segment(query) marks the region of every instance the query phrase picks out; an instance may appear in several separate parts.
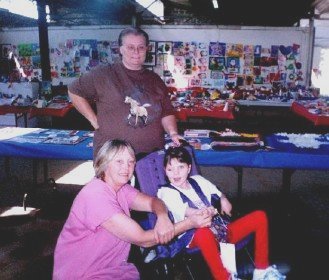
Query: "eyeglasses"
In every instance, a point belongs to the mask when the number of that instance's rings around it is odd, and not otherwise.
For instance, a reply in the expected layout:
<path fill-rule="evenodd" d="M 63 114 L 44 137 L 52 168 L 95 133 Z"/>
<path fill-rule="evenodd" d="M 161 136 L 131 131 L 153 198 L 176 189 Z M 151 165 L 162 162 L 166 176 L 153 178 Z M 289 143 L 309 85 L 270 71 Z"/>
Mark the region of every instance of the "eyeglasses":
<path fill-rule="evenodd" d="M 140 53 L 141 52 L 145 52 L 147 50 L 147 46 L 141 45 L 140 45 L 136 47 L 133 45 L 125 45 L 125 46 L 128 51 L 128 52 L 132 53 L 136 52 Z"/>

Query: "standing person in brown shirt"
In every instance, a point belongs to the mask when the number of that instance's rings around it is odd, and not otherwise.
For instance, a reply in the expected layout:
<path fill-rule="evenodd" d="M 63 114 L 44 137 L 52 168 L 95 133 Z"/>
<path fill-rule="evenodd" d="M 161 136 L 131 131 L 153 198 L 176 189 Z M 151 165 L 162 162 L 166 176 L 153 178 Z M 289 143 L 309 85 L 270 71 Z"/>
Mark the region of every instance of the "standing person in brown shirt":
<path fill-rule="evenodd" d="M 169 99 L 167 87 L 158 75 L 151 71 L 143 68 L 149 42 L 148 33 L 138 28 L 131 27 L 121 31 L 118 40 L 122 61 L 111 65 L 98 66 L 71 83 L 68 87 L 69 97 L 76 108 L 91 124 L 95 130 L 94 139 L 94 155 L 96 155 L 101 146 L 108 140 L 115 139 L 124 139 L 130 141 L 137 153 L 147 153 L 164 147 L 164 132 L 168 133 L 172 141 L 178 145 L 180 137 L 178 133 L 175 115 Z M 91 107 L 90 101 L 95 101 L 97 114 Z"/>

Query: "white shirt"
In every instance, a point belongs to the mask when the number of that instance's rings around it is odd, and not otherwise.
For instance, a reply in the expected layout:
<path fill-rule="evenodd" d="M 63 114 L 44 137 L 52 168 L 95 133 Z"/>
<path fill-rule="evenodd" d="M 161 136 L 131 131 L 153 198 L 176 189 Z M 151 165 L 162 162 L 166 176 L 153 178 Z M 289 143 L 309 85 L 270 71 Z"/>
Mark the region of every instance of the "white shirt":
<path fill-rule="evenodd" d="M 199 209 L 206 207 L 197 194 L 194 189 L 185 189 L 179 188 L 173 185 L 175 187 L 180 190 L 179 191 L 166 187 L 162 187 L 158 190 L 157 195 L 160 199 L 164 201 L 168 209 L 173 215 L 175 222 L 179 222 L 185 219 L 185 215 L 188 204 L 183 202 L 179 192 L 180 191 L 190 199 Z M 191 178 L 195 180 L 198 184 L 209 202 L 211 201 L 211 194 L 217 194 L 220 198 L 222 194 L 215 185 L 200 175 L 191 176 Z"/>

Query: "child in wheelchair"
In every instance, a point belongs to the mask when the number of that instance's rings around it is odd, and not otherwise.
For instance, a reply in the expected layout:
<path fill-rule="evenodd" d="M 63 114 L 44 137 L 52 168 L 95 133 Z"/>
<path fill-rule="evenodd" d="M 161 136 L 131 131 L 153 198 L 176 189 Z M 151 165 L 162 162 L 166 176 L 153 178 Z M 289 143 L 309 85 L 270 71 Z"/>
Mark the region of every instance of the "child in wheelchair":
<path fill-rule="evenodd" d="M 270 267 L 269 260 L 268 237 L 268 221 L 266 213 L 261 210 L 257 210 L 250 213 L 227 224 L 227 229 L 225 234 L 219 237 L 217 232 L 213 231 L 210 227 L 198 228 L 193 229 L 193 232 L 185 232 L 178 237 L 185 243 L 188 248 L 198 247 L 209 268 L 214 279 L 218 280 L 237 279 L 237 275 L 232 273 L 225 268 L 222 261 L 218 241 L 220 239 L 225 242 L 236 244 L 253 233 L 255 238 L 254 258 L 255 268 L 253 272 L 253 280 L 284 280 L 286 277 L 280 273 L 274 265 Z M 183 220 L 201 209 L 209 211 L 214 217 L 218 214 L 217 210 L 211 204 L 211 200 L 214 195 L 220 198 L 220 214 L 231 216 L 232 206 L 230 202 L 220 190 L 212 183 L 200 175 L 189 176 L 192 164 L 192 158 L 189 152 L 183 146 L 177 147 L 173 146 L 168 148 L 164 157 L 164 166 L 166 175 L 169 183 L 160 187 L 158 191 L 157 196 L 162 199 L 173 216 L 174 222 L 178 222 Z"/>

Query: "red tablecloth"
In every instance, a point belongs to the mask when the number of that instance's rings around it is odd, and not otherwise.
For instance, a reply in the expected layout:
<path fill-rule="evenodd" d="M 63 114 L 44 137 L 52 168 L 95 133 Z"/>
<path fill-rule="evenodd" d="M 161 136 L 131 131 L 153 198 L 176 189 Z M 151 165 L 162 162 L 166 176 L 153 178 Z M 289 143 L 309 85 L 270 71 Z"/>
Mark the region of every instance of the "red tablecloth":
<path fill-rule="evenodd" d="M 181 108 L 177 109 L 175 114 L 177 119 L 182 121 L 186 121 L 191 117 L 200 117 L 198 118 L 207 117 L 221 119 L 230 120 L 234 120 L 235 118 L 233 111 L 234 113 L 234 107 L 229 107 L 228 111 L 224 111 L 224 106 L 215 106 L 208 109 L 205 108 L 200 106 L 195 106 L 191 108 Z"/>
<path fill-rule="evenodd" d="M 329 116 L 322 115 L 310 113 L 308 109 L 301 104 L 297 102 L 293 102 L 292 107 L 291 105 L 291 110 L 295 113 L 309 120 L 314 123 L 315 126 L 329 126 Z"/>
<path fill-rule="evenodd" d="M 15 106 L 7 105 L 4 105 L 0 106 L 0 115 L 9 114 L 24 114 L 28 113 L 30 108 L 25 106 Z"/>
<path fill-rule="evenodd" d="M 44 108 L 40 108 L 28 106 L 18 106 L 4 105 L 0 106 L 0 115 L 9 114 L 29 114 L 29 118 L 31 118 L 37 116 L 45 116 L 64 117 L 74 106 L 71 104 L 64 104 L 62 105 L 52 105 L 48 107 Z"/>
<path fill-rule="evenodd" d="M 49 107 L 43 108 L 31 107 L 29 113 L 29 118 L 32 118 L 36 116 L 47 116 L 60 117 L 64 117 L 70 110 L 74 108 L 74 106 L 70 103 L 67 104 L 51 105 Z"/>

